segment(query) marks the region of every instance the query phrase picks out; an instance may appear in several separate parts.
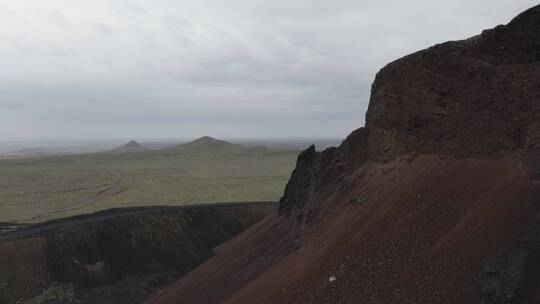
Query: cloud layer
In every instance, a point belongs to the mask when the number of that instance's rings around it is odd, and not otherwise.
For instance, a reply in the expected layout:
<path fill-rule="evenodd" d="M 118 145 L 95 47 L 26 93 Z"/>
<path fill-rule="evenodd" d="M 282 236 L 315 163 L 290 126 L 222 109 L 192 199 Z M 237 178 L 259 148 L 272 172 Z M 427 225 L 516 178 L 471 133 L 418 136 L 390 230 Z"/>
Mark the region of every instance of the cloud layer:
<path fill-rule="evenodd" d="M 535 1 L 451 1 L 285 0 L 185 1 L 157 0 L 153 1 L 129 0 L 32 0 L 16 1 L 0 0 L 0 140 L 35 139 L 60 139 L 130 137 L 192 137 L 206 134 L 224 137 L 257 137 L 344 136 L 364 123 L 370 86 L 376 72 L 385 64 L 409 53 L 436 43 L 476 35 L 483 29 L 507 22 L 516 14 L 534 5 Z"/>

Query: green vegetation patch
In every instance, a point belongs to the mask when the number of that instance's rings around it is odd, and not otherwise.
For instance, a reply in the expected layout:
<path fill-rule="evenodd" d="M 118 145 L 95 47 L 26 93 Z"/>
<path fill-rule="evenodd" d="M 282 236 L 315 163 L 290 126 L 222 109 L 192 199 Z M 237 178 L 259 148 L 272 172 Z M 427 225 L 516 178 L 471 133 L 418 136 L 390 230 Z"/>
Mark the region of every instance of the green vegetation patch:
<path fill-rule="evenodd" d="M 0 160 L 0 209 L 0 222 L 36 222 L 116 207 L 151 205 L 175 205 L 202 202 L 230 202 L 278 200 L 282 194 L 285 185 L 295 164 L 298 151 L 246 147 L 231 144 L 211 147 L 203 145 L 147 152 L 116 154 L 107 153 L 8 160 Z"/>

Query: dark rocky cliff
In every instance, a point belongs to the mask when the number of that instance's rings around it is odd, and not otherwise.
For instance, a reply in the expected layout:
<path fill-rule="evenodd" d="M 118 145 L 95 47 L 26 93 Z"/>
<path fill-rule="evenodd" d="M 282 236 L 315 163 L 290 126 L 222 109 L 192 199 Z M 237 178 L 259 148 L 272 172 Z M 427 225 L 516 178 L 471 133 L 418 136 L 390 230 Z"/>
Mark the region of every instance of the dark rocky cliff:
<path fill-rule="evenodd" d="M 5 304 L 37 297 L 48 292 L 69 293 L 56 299 L 57 303 L 134 303 L 142 301 L 140 297 L 194 268 L 212 256 L 214 247 L 226 241 L 274 211 L 276 206 L 272 203 L 245 203 L 247 204 L 183 207 L 165 207 L 116 209 L 43 223 L 0 236 L 0 303 Z M 36 300 L 30 303 L 49 303 L 45 300 Z M 125 283 L 125 278 L 134 281 Z"/>
<path fill-rule="evenodd" d="M 372 89 L 372 96 L 366 118 L 366 127 L 380 133 L 374 137 L 384 137 L 389 150 L 382 154 L 379 147 L 374 148 L 387 158 L 411 151 L 452 154 L 462 156 L 500 154 L 519 149 L 537 149 L 540 143 L 540 44 L 540 8 L 536 7 L 521 14 L 507 25 L 484 31 L 479 35 L 466 40 L 443 43 L 400 59 L 388 65 L 378 73 Z"/>
<path fill-rule="evenodd" d="M 407 56 L 389 64 L 378 73 L 373 84 L 369 108 L 366 115 L 366 126 L 353 132 L 340 147 L 319 153 L 310 148 L 299 156 L 297 165 L 280 205 L 280 214 L 289 214 L 294 207 L 305 205 L 313 195 L 312 189 L 320 190 L 325 183 L 342 182 L 344 175 L 368 161 L 385 163 L 405 154 L 416 153 L 442 154 L 454 157 L 500 157 L 509 156 L 522 159 L 535 167 L 540 159 L 540 5 L 519 15 L 508 24 L 484 31 L 479 35 L 465 40 L 446 42 Z"/>

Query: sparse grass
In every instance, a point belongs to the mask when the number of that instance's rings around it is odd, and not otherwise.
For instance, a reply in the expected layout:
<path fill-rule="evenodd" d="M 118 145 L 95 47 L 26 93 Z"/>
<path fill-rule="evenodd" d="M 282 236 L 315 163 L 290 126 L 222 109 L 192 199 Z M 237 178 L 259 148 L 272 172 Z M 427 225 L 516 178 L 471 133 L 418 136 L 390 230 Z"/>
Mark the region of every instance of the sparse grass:
<path fill-rule="evenodd" d="M 210 202 L 278 200 L 294 166 L 298 152 L 262 148 L 226 147 L 221 149 L 197 149 L 158 151 L 124 154 L 99 154 L 64 156 L 9 160 L 0 160 L 0 222 L 35 222 L 72 215 L 86 213 L 108 208 L 144 205 L 175 205 L 194 202 Z"/>
<path fill-rule="evenodd" d="M 63 303 L 67 304 L 72 303 L 79 303 L 74 299 L 75 293 L 71 284 L 67 284 L 55 283 L 50 287 L 42 292 L 43 293 L 31 299 L 21 302 L 15 302 L 18 304 L 36 304 L 59 303 Z"/>

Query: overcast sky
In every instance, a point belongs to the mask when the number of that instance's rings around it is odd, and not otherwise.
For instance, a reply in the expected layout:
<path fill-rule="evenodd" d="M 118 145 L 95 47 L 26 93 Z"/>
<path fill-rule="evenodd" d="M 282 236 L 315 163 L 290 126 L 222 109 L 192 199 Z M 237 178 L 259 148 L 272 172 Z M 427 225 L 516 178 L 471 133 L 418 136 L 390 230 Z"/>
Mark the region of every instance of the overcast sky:
<path fill-rule="evenodd" d="M 370 86 L 376 72 L 385 64 L 414 51 L 437 43 L 476 35 L 483 29 L 507 22 L 518 13 L 534 5 L 536 1 L 514 0 L 393 1 L 337 0 L 226 0 L 219 1 L 136 0 L 0 0 L 0 140 L 130 138 L 182 138 L 210 135 L 218 137 L 315 137 L 344 136 L 354 129 L 363 126 Z"/>

